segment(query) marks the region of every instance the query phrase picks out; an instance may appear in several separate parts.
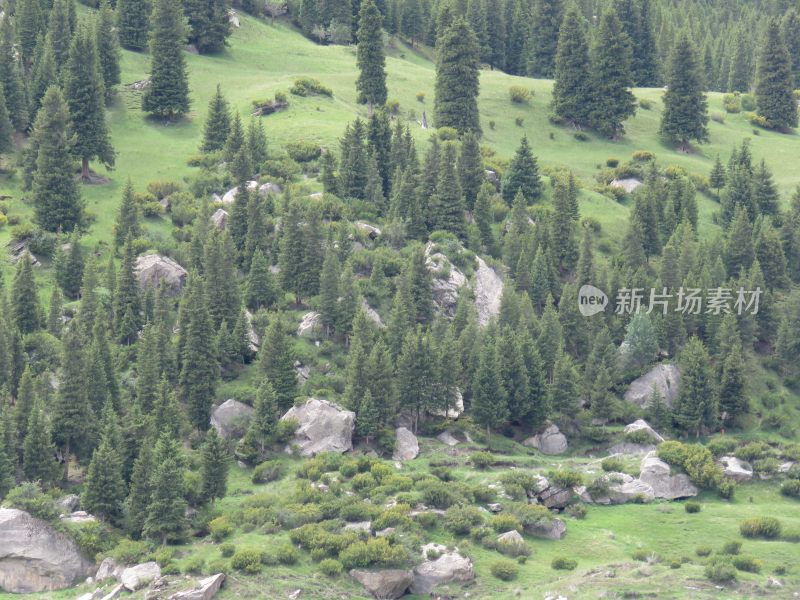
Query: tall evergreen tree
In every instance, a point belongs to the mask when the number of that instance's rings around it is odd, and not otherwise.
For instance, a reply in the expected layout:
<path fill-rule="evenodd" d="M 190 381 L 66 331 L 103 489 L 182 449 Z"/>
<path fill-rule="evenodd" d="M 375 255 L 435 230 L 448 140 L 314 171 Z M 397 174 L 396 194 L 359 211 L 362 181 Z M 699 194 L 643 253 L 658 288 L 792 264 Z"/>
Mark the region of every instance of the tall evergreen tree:
<path fill-rule="evenodd" d="M 472 416 L 476 423 L 485 427 L 488 432 L 501 428 L 506 425 L 509 418 L 509 411 L 506 392 L 502 384 L 500 363 L 496 344 L 490 341 L 484 345 L 481 352 L 478 367 L 472 383 L 472 401 L 471 408 Z"/>
<path fill-rule="evenodd" d="M 132 182 L 129 177 L 126 183 L 123 192 L 122 199 L 114 227 L 114 243 L 117 248 L 122 247 L 129 236 L 134 239 L 138 238 L 141 234 L 141 228 L 139 220 L 139 211 L 138 206 L 134 198 L 134 191 Z"/>
<path fill-rule="evenodd" d="M 129 345 L 135 342 L 142 323 L 140 290 L 138 280 L 135 273 L 136 256 L 133 247 L 133 239 L 129 236 L 126 241 L 123 251 L 123 256 L 114 292 L 113 305 L 114 330 L 118 340 L 124 344 Z"/>
<path fill-rule="evenodd" d="M 259 370 L 270 382 L 274 390 L 277 404 L 280 410 L 284 411 L 291 407 L 297 392 L 297 377 L 294 367 L 294 353 L 291 340 L 285 330 L 285 326 L 281 319 L 278 317 L 271 320 L 263 339 L 259 355 Z"/>
<path fill-rule="evenodd" d="M 23 131 L 28 123 L 28 108 L 24 82 L 22 78 L 21 69 L 16 51 L 14 47 L 15 37 L 11 18 L 4 18 L 0 24 L 0 85 L 4 91 L 6 107 L 14 127 L 19 131 Z"/>
<path fill-rule="evenodd" d="M 130 484 L 130 491 L 126 501 L 126 512 L 127 518 L 126 529 L 134 539 L 138 539 L 142 534 L 147 517 L 153 489 L 152 480 L 154 468 L 153 457 L 154 449 L 149 439 L 140 446 L 139 454 L 134 461 Z"/>
<path fill-rule="evenodd" d="M 636 30 L 637 34 L 633 40 L 633 55 L 632 66 L 633 78 L 636 85 L 642 87 L 656 87 L 659 83 L 658 59 L 650 7 L 650 0 L 639 0 L 638 21 Z"/>
<path fill-rule="evenodd" d="M 123 504 L 126 494 L 126 487 L 122 475 L 122 461 L 119 451 L 121 439 L 117 421 L 117 416 L 112 406 L 109 402 L 103 411 L 103 428 L 102 439 L 99 446 L 94 452 L 86 474 L 83 493 L 81 499 L 81 505 L 84 509 L 113 523 L 117 523 L 121 520 Z"/>
<path fill-rule="evenodd" d="M 110 95 L 113 91 L 115 86 L 120 83 L 120 54 L 118 34 L 113 10 L 107 0 L 103 0 L 95 27 L 95 38 L 97 50 L 98 61 L 103 80 L 106 95 Z"/>
<path fill-rule="evenodd" d="M 27 431 L 23 444 L 23 451 L 22 470 L 25 477 L 28 481 L 38 481 L 46 485 L 53 482 L 57 476 L 58 468 L 54 459 L 55 453 L 55 447 L 52 440 L 51 430 L 41 399 L 36 399 L 31 409 L 27 427 Z"/>
<path fill-rule="evenodd" d="M 687 342 L 680 355 L 681 375 L 681 386 L 674 407 L 674 417 L 679 426 L 686 432 L 699 435 L 703 428 L 715 424 L 718 409 L 712 383 L 709 366 L 710 360 L 706 348 L 698 338 L 694 337 Z"/>
<path fill-rule="evenodd" d="M 552 108 L 556 115 L 575 124 L 587 123 L 591 100 L 590 66 L 588 44 L 583 17 L 573 5 L 566 13 L 560 28 L 555 64 Z"/>
<path fill-rule="evenodd" d="M 154 459 L 155 469 L 151 476 L 152 495 L 148 506 L 143 532 L 147 537 L 165 544 L 170 540 L 182 537 L 186 528 L 186 502 L 183 496 L 183 473 L 185 469 L 178 441 L 162 435 L 156 447 Z"/>
<path fill-rule="evenodd" d="M 254 412 L 242 443 L 245 448 L 249 448 L 263 456 L 273 439 L 279 417 L 275 391 L 268 379 L 264 378 L 257 389 L 254 404 Z"/>
<path fill-rule="evenodd" d="M 667 78 L 667 91 L 664 96 L 665 107 L 660 126 L 660 134 L 685 149 L 691 140 L 708 141 L 708 105 L 703 89 L 703 81 L 698 67 L 695 50 L 688 34 L 684 33 L 678 39 L 671 55 Z"/>
<path fill-rule="evenodd" d="M 0 154 L 8 153 L 14 150 L 14 138 L 13 140 L 14 129 L 9 116 L 7 108 L 5 94 L 2 86 L 2 82 L 0 82 Z"/>
<path fill-rule="evenodd" d="M 458 157 L 458 172 L 460 184 L 467 210 L 473 210 L 478 193 L 485 178 L 485 173 L 481 151 L 477 136 L 471 130 L 463 136 Z"/>
<path fill-rule="evenodd" d="M 521 140 L 514 157 L 504 175 L 502 183 L 502 197 L 510 206 L 514 201 L 515 197 L 520 191 L 529 202 L 539 197 L 542 187 L 537 160 L 533 155 L 526 134 Z"/>
<path fill-rule="evenodd" d="M 150 85 L 146 88 L 142 100 L 142 110 L 159 117 L 168 118 L 182 117 L 189 109 L 189 98 L 188 79 L 183 51 L 185 42 L 183 14 L 179 0 L 156 0 L 152 15 L 152 25 L 153 31 L 150 46 L 151 59 L 150 74 Z"/>
<path fill-rule="evenodd" d="M 435 99 L 434 111 L 436 127 L 452 127 L 462 133 L 470 130 L 480 136 L 481 130 L 477 100 L 479 89 L 479 55 L 480 51 L 475 34 L 463 18 L 459 17 L 450 26 L 445 29 L 437 40 Z"/>
<path fill-rule="evenodd" d="M 17 329 L 23 334 L 31 333 L 42 327 L 41 308 L 39 302 L 37 285 L 34 277 L 30 255 L 26 252 L 18 262 L 12 288 L 11 317 Z"/>
<path fill-rule="evenodd" d="M 224 497 L 227 489 L 227 481 L 230 458 L 224 441 L 217 433 L 216 429 L 211 427 L 206 434 L 206 438 L 201 448 L 201 479 L 202 483 L 201 496 L 204 501 L 213 503 L 217 499 Z"/>
<path fill-rule="evenodd" d="M 204 54 L 218 52 L 222 50 L 227 44 L 227 39 L 231 33 L 231 26 L 228 13 L 230 6 L 229 0 L 185 0 L 184 5 L 184 10 L 189 26 L 188 42 L 195 45 L 199 52 Z"/>
<path fill-rule="evenodd" d="M 756 88 L 755 92 L 758 115 L 763 118 L 769 127 L 780 130 L 785 130 L 797 127 L 798 121 L 797 102 L 793 95 L 794 83 L 792 72 L 792 61 L 780 33 L 780 26 L 777 19 L 771 19 L 768 24 L 758 63 Z"/>
<path fill-rule="evenodd" d="M 563 18 L 563 6 L 561 0 L 536 0 L 533 5 L 530 33 L 530 53 L 528 59 L 528 74 L 533 77 L 542 78 L 552 78 L 555 71 L 557 48 L 559 37 L 559 31 Z"/>
<path fill-rule="evenodd" d="M 381 106 L 386 103 L 387 95 L 385 64 L 385 56 L 383 44 L 383 19 L 374 0 L 363 0 L 361 4 L 359 19 L 357 54 L 357 65 L 360 72 L 356 82 L 356 88 L 358 92 L 358 101 L 369 105 L 371 111 L 373 106 Z"/>
<path fill-rule="evenodd" d="M 452 143 L 447 143 L 444 148 L 443 160 L 440 170 L 436 194 L 431 200 L 431 219 L 434 228 L 451 232 L 462 238 L 465 234 L 464 207 L 464 201 L 462 191 L 456 171 L 457 167 L 456 160 L 456 149 Z"/>
<path fill-rule="evenodd" d="M 130 50 L 139 51 L 147 49 L 150 27 L 150 21 L 151 5 L 149 0 L 117 0 L 116 4 L 117 20 L 117 26 L 119 33 L 120 46 Z"/>

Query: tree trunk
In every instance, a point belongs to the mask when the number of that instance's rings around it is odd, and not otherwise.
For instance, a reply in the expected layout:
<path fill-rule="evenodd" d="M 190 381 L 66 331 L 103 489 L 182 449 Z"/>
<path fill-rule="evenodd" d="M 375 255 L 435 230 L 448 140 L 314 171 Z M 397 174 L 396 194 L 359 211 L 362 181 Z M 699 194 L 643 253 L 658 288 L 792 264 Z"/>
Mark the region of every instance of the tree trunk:
<path fill-rule="evenodd" d="M 88 182 L 90 178 L 89 166 L 89 162 L 88 158 L 82 158 L 82 166 L 81 177 L 84 182 Z"/>
<path fill-rule="evenodd" d="M 63 482 L 68 482 L 69 468 L 70 444 L 69 441 L 68 439 L 64 447 L 63 456 L 64 463 L 63 478 Z"/>

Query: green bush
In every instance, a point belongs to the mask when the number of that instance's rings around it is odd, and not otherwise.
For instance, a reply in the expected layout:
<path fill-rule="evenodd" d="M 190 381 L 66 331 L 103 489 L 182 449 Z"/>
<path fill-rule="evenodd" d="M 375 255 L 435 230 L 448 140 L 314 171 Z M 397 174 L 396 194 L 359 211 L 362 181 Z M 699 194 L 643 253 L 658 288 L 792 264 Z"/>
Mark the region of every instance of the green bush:
<path fill-rule="evenodd" d="M 262 567 L 261 554 L 258 550 L 252 549 L 240 549 L 231 558 L 231 567 L 249 574 L 259 573 Z"/>
<path fill-rule="evenodd" d="M 380 509 L 374 505 L 363 502 L 348 502 L 341 507 L 339 517 L 348 522 L 360 522 L 372 520 L 380 511 Z"/>
<path fill-rule="evenodd" d="M 257 484 L 263 484 L 279 480 L 285 474 L 285 468 L 282 462 L 276 461 L 267 461 L 256 466 L 252 474 L 251 479 L 252 483 Z"/>
<path fill-rule="evenodd" d="M 446 484 L 445 482 L 432 480 L 427 480 L 418 484 L 418 490 L 422 492 L 422 501 L 427 505 L 442 509 L 446 509 L 462 501 L 464 499 L 458 495 L 451 485 Z"/>
<path fill-rule="evenodd" d="M 478 508 L 470 506 L 454 506 L 447 509 L 444 519 L 444 527 L 456 535 L 465 535 L 469 533 L 470 529 L 483 523 L 483 514 Z"/>
<path fill-rule="evenodd" d="M 659 557 L 655 552 L 648 550 L 642 549 L 638 549 L 633 552 L 632 556 L 633 560 L 644 562 L 659 562 Z"/>
<path fill-rule="evenodd" d="M 570 488 L 582 485 L 583 481 L 583 477 L 580 472 L 572 470 L 560 470 L 556 471 L 548 471 L 547 478 L 551 483 L 563 488 Z"/>
<path fill-rule="evenodd" d="M 732 541 L 726 542 L 720 550 L 719 554 L 726 555 L 738 555 L 741 549 L 742 543 L 738 541 Z"/>
<path fill-rule="evenodd" d="M 736 580 L 736 570 L 729 558 L 719 557 L 715 557 L 709 561 L 705 568 L 704 573 L 708 579 L 716 583 L 728 583 Z"/>
<path fill-rule="evenodd" d="M 795 479 L 791 479 L 783 482 L 780 488 L 780 491 L 782 495 L 793 498 L 800 498 L 800 480 Z"/>
<path fill-rule="evenodd" d="M 736 449 L 734 453 L 735 456 L 740 459 L 749 462 L 754 462 L 757 460 L 765 458 L 771 453 L 771 449 L 769 445 L 763 442 L 755 441 L 747 444 Z"/>
<path fill-rule="evenodd" d="M 743 537 L 750 538 L 754 538 L 775 539 L 780 537 L 781 529 L 781 524 L 779 520 L 773 517 L 755 517 L 744 520 L 740 524 L 740 532 Z"/>
<path fill-rule="evenodd" d="M 695 501 L 687 501 L 684 505 L 685 512 L 691 514 L 700 512 L 702 507 L 700 503 Z"/>
<path fill-rule="evenodd" d="M 632 154 L 632 160 L 635 162 L 647 162 L 651 161 L 655 158 L 655 154 L 653 152 L 642 150 L 636 151 Z"/>
<path fill-rule="evenodd" d="M 739 92 L 735 92 L 723 95 L 723 104 L 726 112 L 731 113 L 737 113 L 741 112 L 742 108 L 741 100 L 741 96 Z"/>
<path fill-rule="evenodd" d="M 292 565 L 297 563 L 299 559 L 299 555 L 296 549 L 292 546 L 288 544 L 284 544 L 276 547 L 275 554 L 278 562 L 283 565 Z"/>
<path fill-rule="evenodd" d="M 735 556 L 732 561 L 733 566 L 738 570 L 752 573 L 756 573 L 760 572 L 763 563 L 759 560 L 751 557 L 739 556 Z"/>
<path fill-rule="evenodd" d="M 638 100 L 639 107 L 643 110 L 651 110 L 652 106 L 652 102 L 650 100 L 642 98 Z"/>
<path fill-rule="evenodd" d="M 175 556 L 176 552 L 175 548 L 167 546 L 161 546 L 154 551 L 152 555 L 152 559 L 162 567 L 171 563 Z"/>
<path fill-rule="evenodd" d="M 306 77 L 296 79 L 289 91 L 293 95 L 304 97 L 312 95 L 321 95 L 329 97 L 333 97 L 333 91 L 314 78 Z"/>
<path fill-rule="evenodd" d="M 610 168 L 615 168 L 619 166 L 619 159 L 615 158 L 607 158 L 606 161 L 606 166 Z"/>
<path fill-rule="evenodd" d="M 426 97 L 426 93 L 423 91 L 417 92 L 416 99 L 419 103 L 424 103 Z"/>
<path fill-rule="evenodd" d="M 696 548 L 695 552 L 697 556 L 702 557 L 706 557 L 712 554 L 712 548 L 708 546 L 702 546 L 697 548 Z"/>
<path fill-rule="evenodd" d="M 315 160 L 321 156 L 322 150 L 320 146 L 313 142 L 305 141 L 289 142 L 285 146 L 286 151 L 290 158 L 296 162 L 301 163 L 306 163 Z"/>
<path fill-rule="evenodd" d="M 94 557 L 106 553 L 113 547 L 119 536 L 113 535 L 108 527 L 99 521 L 90 521 L 79 525 L 70 527 L 70 533 L 86 556 Z"/>
<path fill-rule="evenodd" d="M 345 569 L 349 570 L 353 568 L 364 568 L 372 565 L 389 566 L 398 565 L 404 562 L 407 557 L 405 551 L 402 547 L 391 545 L 387 538 L 372 538 L 365 542 L 359 541 L 349 545 L 339 554 L 339 559 Z"/>
<path fill-rule="evenodd" d="M 452 141 L 457 140 L 459 136 L 458 132 L 455 128 L 449 127 L 440 127 L 437 131 L 438 138 L 443 141 Z"/>
<path fill-rule="evenodd" d="M 485 469 L 493 465 L 495 461 L 494 457 L 491 453 L 487 452 L 480 451 L 478 452 L 474 452 L 470 455 L 470 459 L 472 463 L 476 468 L 481 469 Z"/>
<path fill-rule="evenodd" d="M 182 571 L 185 574 L 200 574 L 204 572 L 206 564 L 204 559 L 200 556 L 195 556 L 188 559 L 183 566 Z"/>
<path fill-rule="evenodd" d="M 9 491 L 5 499 L 5 505 L 12 508 L 16 508 L 28 512 L 33 516 L 46 521 L 52 521 L 58 518 L 60 510 L 51 497 L 44 493 L 37 482 L 24 482 Z"/>
<path fill-rule="evenodd" d="M 220 545 L 220 552 L 222 556 L 227 558 L 231 557 L 235 553 L 236 549 L 235 545 L 231 543 L 225 543 Z"/>
<path fill-rule="evenodd" d="M 420 527 L 425 530 L 429 530 L 433 529 L 437 526 L 439 521 L 439 517 L 435 514 L 431 512 L 421 512 L 414 516 L 414 521 L 419 524 Z"/>
<path fill-rule="evenodd" d="M 706 446 L 713 455 L 717 457 L 733 453 L 736 449 L 737 444 L 735 439 L 725 436 L 716 436 L 709 440 Z"/>
<path fill-rule="evenodd" d="M 233 531 L 234 527 L 230 520 L 227 516 L 220 516 L 210 521 L 208 525 L 208 529 L 214 540 L 218 542 L 230 535 Z"/>
<path fill-rule="evenodd" d="M 343 572 L 343 567 L 342 563 L 335 559 L 328 558 L 320 561 L 319 566 L 321 572 L 326 575 L 330 577 L 335 577 L 339 575 Z"/>
<path fill-rule="evenodd" d="M 521 86 L 511 86 L 509 89 L 509 96 L 512 102 L 512 103 L 521 104 L 529 102 L 531 95 L 531 91 L 528 89 Z"/>
<path fill-rule="evenodd" d="M 405 526 L 410 525 L 411 521 L 409 514 L 411 510 L 410 505 L 399 503 L 397 505 L 385 510 L 378 515 L 373 522 L 373 529 L 377 531 L 390 527 Z"/>
<path fill-rule="evenodd" d="M 501 559 L 491 564 L 490 571 L 493 576 L 504 581 L 511 581 L 517 577 L 519 569 L 516 563 L 509 560 Z"/>
<path fill-rule="evenodd" d="M 577 566 L 577 561 L 569 558 L 563 557 L 555 557 L 551 563 L 551 568 L 555 570 L 574 570 Z"/>
<path fill-rule="evenodd" d="M 620 459 L 613 457 L 609 457 L 602 460 L 601 465 L 603 471 L 608 472 L 619 472 L 623 471 L 624 467 L 623 463 Z"/>
<path fill-rule="evenodd" d="M 491 525 L 497 533 L 503 533 L 514 530 L 522 533 L 524 528 L 518 518 L 511 514 L 501 514 L 494 517 L 491 522 Z"/>

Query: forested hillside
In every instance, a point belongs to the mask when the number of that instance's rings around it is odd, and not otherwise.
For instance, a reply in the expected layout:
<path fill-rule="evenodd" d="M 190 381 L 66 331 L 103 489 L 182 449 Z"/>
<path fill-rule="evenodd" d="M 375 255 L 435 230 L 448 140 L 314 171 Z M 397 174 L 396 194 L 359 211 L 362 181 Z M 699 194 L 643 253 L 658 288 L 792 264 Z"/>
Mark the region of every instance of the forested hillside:
<path fill-rule="evenodd" d="M 667 597 L 790 597 L 798 591 L 800 416 L 800 174 L 796 168 L 800 57 L 800 6 L 793 2 L 482 0 L 236 0 L 126 0 L 81 4 L 71 0 L 17 0 L 0 4 L 0 590 L 40 598 L 212 598 L 587 597 L 650 594 Z"/>

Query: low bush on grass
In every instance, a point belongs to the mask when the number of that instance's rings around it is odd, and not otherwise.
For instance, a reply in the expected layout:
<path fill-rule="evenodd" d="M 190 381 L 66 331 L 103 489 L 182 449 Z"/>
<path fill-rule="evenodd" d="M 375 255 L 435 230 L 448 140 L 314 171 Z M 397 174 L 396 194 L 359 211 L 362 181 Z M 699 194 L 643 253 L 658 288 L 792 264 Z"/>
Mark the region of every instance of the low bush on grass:
<path fill-rule="evenodd" d="M 555 570 L 574 570 L 577 566 L 577 561 L 566 557 L 555 557 L 551 563 L 551 568 Z"/>
<path fill-rule="evenodd" d="M 504 581 L 511 581 L 517 577 L 519 570 L 518 565 L 514 562 L 505 559 L 501 559 L 491 564 L 490 571 L 493 576 Z"/>
<path fill-rule="evenodd" d="M 482 524 L 484 519 L 482 513 L 478 508 L 471 506 L 454 506 L 447 509 L 444 519 L 444 526 L 455 535 L 467 535 L 472 528 Z"/>
<path fill-rule="evenodd" d="M 702 506 L 699 502 L 691 501 L 687 501 L 684 505 L 685 512 L 690 514 L 699 513 L 701 510 Z"/>
<path fill-rule="evenodd" d="M 736 569 L 729 558 L 721 557 L 715 557 L 709 561 L 704 570 L 705 577 L 715 583 L 728 583 L 736 580 Z"/>
<path fill-rule="evenodd" d="M 718 554 L 727 555 L 738 555 L 741 550 L 742 545 L 741 541 L 729 541 L 724 544 L 720 550 Z"/>
<path fill-rule="evenodd" d="M 740 523 L 740 532 L 743 537 L 750 538 L 776 539 L 781 535 L 781 524 L 779 520 L 773 517 L 754 517 L 745 520 Z"/>
<path fill-rule="evenodd" d="M 250 574 L 254 574 L 260 572 L 262 567 L 261 556 L 261 552 L 255 549 L 240 549 L 231 557 L 231 564 L 232 568 Z"/>
<path fill-rule="evenodd" d="M 733 565 L 737 570 L 752 573 L 757 573 L 761 570 L 763 563 L 759 560 L 752 557 L 740 556 L 735 556 L 732 560 Z"/>
<path fill-rule="evenodd" d="M 707 546 L 702 546 L 695 549 L 695 554 L 699 557 L 706 557 L 711 555 L 712 551 L 713 551 L 711 547 Z"/>
<path fill-rule="evenodd" d="M 470 455 L 470 459 L 472 463 L 476 468 L 481 469 L 485 469 L 493 465 L 495 461 L 494 457 L 490 452 L 475 452 Z"/>
<path fill-rule="evenodd" d="M 343 572 L 343 567 L 342 563 L 337 560 L 333 559 L 325 559 L 319 562 L 319 567 L 321 572 L 329 577 L 335 577 L 339 575 Z"/>

